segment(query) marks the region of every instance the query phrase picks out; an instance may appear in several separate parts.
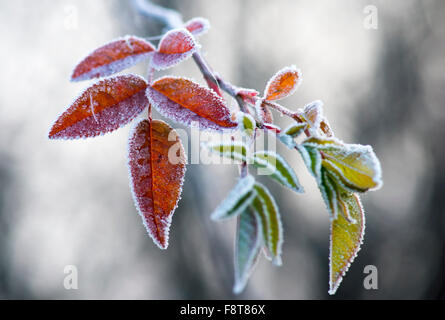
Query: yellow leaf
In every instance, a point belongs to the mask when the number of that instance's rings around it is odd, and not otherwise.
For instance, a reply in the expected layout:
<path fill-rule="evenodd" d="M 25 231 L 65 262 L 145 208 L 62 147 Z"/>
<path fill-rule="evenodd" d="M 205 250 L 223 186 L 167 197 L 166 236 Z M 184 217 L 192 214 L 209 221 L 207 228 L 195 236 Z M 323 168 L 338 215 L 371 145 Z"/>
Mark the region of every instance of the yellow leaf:
<path fill-rule="evenodd" d="M 377 189 L 382 185 L 380 164 L 371 147 L 370 146 L 352 145 L 345 145 L 345 148 L 335 148 L 322 150 L 321 152 L 323 160 L 322 162 L 322 166 L 335 175 L 341 182 L 345 186 L 353 191 L 361 192 L 365 192 L 371 189 Z"/>
<path fill-rule="evenodd" d="M 356 220 L 355 224 L 349 223 L 342 215 L 338 215 L 337 219 L 331 221 L 330 259 L 330 285 L 329 294 L 334 294 L 338 288 L 351 263 L 353 262 L 359 250 L 364 237 L 365 221 L 364 212 L 358 195 L 350 193 L 346 197 L 343 193 L 342 200 L 348 207 L 351 217 Z"/>

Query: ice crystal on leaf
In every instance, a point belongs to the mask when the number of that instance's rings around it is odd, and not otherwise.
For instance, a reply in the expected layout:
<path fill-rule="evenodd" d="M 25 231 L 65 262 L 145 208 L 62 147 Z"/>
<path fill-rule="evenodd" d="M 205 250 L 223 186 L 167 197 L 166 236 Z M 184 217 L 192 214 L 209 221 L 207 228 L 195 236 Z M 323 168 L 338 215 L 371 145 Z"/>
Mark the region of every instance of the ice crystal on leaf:
<path fill-rule="evenodd" d="M 299 136 L 307 129 L 308 125 L 304 123 L 299 123 L 295 122 L 288 127 L 280 133 L 279 138 L 281 142 L 291 149 L 295 149 L 297 146 L 295 139 Z"/>
<path fill-rule="evenodd" d="M 323 116 L 323 102 L 318 100 L 308 104 L 304 107 L 302 114 L 301 112 L 301 116 L 308 125 L 309 129 L 313 135 L 317 135 L 320 128 L 321 123 L 324 117 Z"/>
<path fill-rule="evenodd" d="M 243 142 L 235 141 L 231 141 L 229 142 L 211 142 L 203 144 L 203 146 L 207 147 L 211 152 L 225 158 L 238 161 L 240 163 L 247 162 L 247 146 Z"/>
<path fill-rule="evenodd" d="M 345 199 L 345 202 L 348 207 L 351 217 L 357 222 L 353 224 L 347 221 L 344 217 L 339 215 L 336 219 L 331 220 L 330 258 L 330 285 L 329 294 L 335 294 L 344 276 L 357 255 L 358 252 L 363 241 L 365 229 L 365 217 L 363 208 L 360 199 L 357 194 L 352 194 Z"/>
<path fill-rule="evenodd" d="M 380 164 L 371 147 L 351 144 L 345 144 L 336 138 L 326 138 L 312 137 L 305 140 L 298 148 L 308 168 L 316 178 L 324 201 L 331 216 L 330 276 L 330 294 L 334 294 L 360 248 L 364 234 L 365 220 L 364 213 L 359 196 L 354 192 L 362 192 L 378 189 L 382 185 Z"/>
<path fill-rule="evenodd" d="M 240 179 L 236 185 L 225 199 L 212 214 L 212 220 L 218 220 L 230 218 L 238 216 L 242 212 L 249 206 L 256 195 L 255 191 L 253 189 L 255 183 L 255 179 L 251 175 Z"/>
<path fill-rule="evenodd" d="M 236 115 L 236 122 L 238 123 L 238 127 L 240 131 L 244 133 L 246 136 L 251 137 L 255 134 L 256 124 L 255 119 L 250 115 L 246 113 L 242 112 L 238 112 Z"/>
<path fill-rule="evenodd" d="M 235 254 L 235 282 L 233 291 L 236 295 L 242 292 L 247 283 L 248 279 L 253 271 L 259 256 L 263 242 L 262 233 L 261 219 L 257 213 L 251 209 L 247 209 L 240 215 L 237 226 Z"/>
<path fill-rule="evenodd" d="M 264 96 L 266 100 L 270 101 L 283 99 L 293 94 L 297 89 L 301 82 L 302 77 L 300 72 L 295 66 L 291 66 L 282 69 L 275 74 L 269 81 L 266 86 Z"/>
<path fill-rule="evenodd" d="M 71 77 L 71 81 L 81 81 L 95 78 L 108 76 L 117 73 L 134 65 L 150 57 L 151 54 L 155 51 L 155 47 L 149 42 L 143 39 L 132 36 L 128 36 L 126 37 L 115 40 L 97 49 L 80 62 L 75 68 Z"/>
<path fill-rule="evenodd" d="M 183 148 L 178 136 L 171 127 L 161 120 L 141 120 L 131 134 L 129 140 L 128 163 L 130 174 L 130 185 L 133 192 L 135 204 L 143 220 L 144 225 L 155 243 L 162 249 L 167 249 L 170 223 L 180 197 L 185 173 L 185 166 L 186 162 Z M 179 160 L 175 165 L 169 159 L 169 149 L 175 145 L 179 145 L 177 156 Z"/>
<path fill-rule="evenodd" d="M 148 100 L 145 95 L 147 84 L 143 78 L 133 75 L 124 75 L 101 80 L 84 91 L 74 102 L 56 121 L 52 127 L 49 134 L 49 138 L 54 139 L 72 139 L 92 137 L 100 135 L 115 130 L 128 123 L 141 113 L 148 105 Z"/>
<path fill-rule="evenodd" d="M 154 69 L 161 70 L 170 68 L 191 57 L 193 53 L 197 50 L 198 46 L 192 34 L 186 29 L 176 29 L 170 31 L 162 38 L 157 50 L 154 55 L 151 64 Z"/>
<path fill-rule="evenodd" d="M 262 169 L 261 173 L 265 175 L 270 175 L 272 179 L 298 193 L 303 193 L 303 187 L 301 186 L 295 173 L 288 163 L 279 155 L 275 152 L 271 151 L 259 151 L 254 153 L 253 158 L 253 163 L 255 167 Z"/>
<path fill-rule="evenodd" d="M 237 123 L 232 121 L 230 110 L 226 105 L 224 100 L 216 94 L 213 90 L 203 87 L 193 81 L 183 78 L 169 77 L 165 77 L 156 81 L 147 88 L 147 95 L 150 101 L 157 110 L 164 116 L 176 122 L 189 126 L 194 122 L 198 122 L 201 129 L 211 129 L 219 131 L 225 129 L 236 129 Z"/>
<path fill-rule="evenodd" d="M 184 25 L 184 27 L 191 33 L 195 36 L 200 36 L 206 33 L 207 33 L 210 28 L 210 22 L 206 19 L 201 17 L 197 17 L 187 21 Z"/>
<path fill-rule="evenodd" d="M 278 207 L 275 200 L 269 190 L 263 185 L 257 182 L 256 181 L 254 188 L 258 196 L 253 200 L 253 207 L 260 216 L 264 227 L 264 236 L 266 248 L 266 257 L 271 257 L 274 264 L 278 266 L 282 264 L 281 256 L 283 240 L 283 231 L 281 219 Z"/>

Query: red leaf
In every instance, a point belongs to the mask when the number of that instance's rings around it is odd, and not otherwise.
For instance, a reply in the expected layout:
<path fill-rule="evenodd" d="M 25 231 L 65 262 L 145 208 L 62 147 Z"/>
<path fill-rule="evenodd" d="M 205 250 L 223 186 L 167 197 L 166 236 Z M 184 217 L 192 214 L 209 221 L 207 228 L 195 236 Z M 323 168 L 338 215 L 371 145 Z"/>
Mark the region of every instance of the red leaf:
<path fill-rule="evenodd" d="M 163 121 L 155 120 L 150 123 L 149 120 L 142 120 L 135 128 L 130 137 L 129 144 L 128 164 L 130 173 L 131 186 L 136 206 L 142 218 L 147 231 L 157 245 L 162 249 L 167 249 L 169 230 L 172 218 L 182 191 L 182 186 L 184 178 L 186 161 L 182 144 L 176 132 Z"/>
<path fill-rule="evenodd" d="M 273 117 L 272 113 L 268 107 L 264 102 L 264 100 L 260 99 L 255 103 L 256 112 L 258 116 L 263 123 L 267 123 L 272 124 L 273 122 Z"/>
<path fill-rule="evenodd" d="M 79 81 L 112 75 L 132 66 L 140 62 L 149 57 L 151 53 L 155 51 L 155 47 L 151 43 L 139 38 L 132 36 L 130 36 L 125 38 L 116 40 L 99 48 L 89 55 L 81 62 L 75 68 L 71 77 L 71 81 Z"/>
<path fill-rule="evenodd" d="M 286 67 L 281 70 L 270 79 L 266 87 L 265 93 L 264 95 L 266 100 L 270 101 L 283 99 L 293 94 L 296 90 L 301 82 L 301 72 L 294 66 L 290 67 Z"/>
<path fill-rule="evenodd" d="M 189 126 L 194 122 L 198 122 L 201 129 L 210 129 L 219 130 L 237 127 L 237 123 L 231 120 L 231 114 L 223 99 L 212 90 L 201 86 L 188 79 L 172 77 L 165 77 L 156 81 L 152 86 L 147 88 L 147 96 L 154 107 L 163 115 L 175 121 Z"/>
<path fill-rule="evenodd" d="M 184 27 L 194 35 L 196 36 L 200 36 L 204 34 L 209 30 L 210 26 L 210 24 L 208 20 L 204 18 L 198 17 L 192 19 L 185 23 Z"/>
<path fill-rule="evenodd" d="M 92 137 L 115 130 L 131 121 L 145 109 L 148 105 L 148 100 L 145 95 L 145 91 L 147 84 L 143 78 L 133 75 L 123 75 L 101 80 L 84 91 L 75 101 L 57 120 L 51 129 L 49 135 L 49 139 L 71 139 Z"/>
<path fill-rule="evenodd" d="M 190 57 L 196 50 L 198 46 L 195 41 L 193 36 L 188 30 L 184 29 L 176 29 L 168 32 L 162 39 L 159 45 L 158 51 L 154 55 L 151 63 L 154 68 L 158 70 L 166 69 L 171 67 L 177 64 Z"/>

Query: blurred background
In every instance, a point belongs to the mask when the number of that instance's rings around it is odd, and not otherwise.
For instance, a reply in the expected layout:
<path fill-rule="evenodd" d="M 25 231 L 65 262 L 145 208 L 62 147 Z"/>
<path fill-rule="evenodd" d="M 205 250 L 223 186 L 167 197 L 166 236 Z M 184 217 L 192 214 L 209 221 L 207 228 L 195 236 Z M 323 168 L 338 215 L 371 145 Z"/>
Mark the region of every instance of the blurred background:
<path fill-rule="evenodd" d="M 111 134 L 85 141 L 48 141 L 47 134 L 52 123 L 88 83 L 70 83 L 68 79 L 74 66 L 89 52 L 115 38 L 128 34 L 146 37 L 160 35 L 164 26 L 139 15 L 129 0 L 71 0 L 5 1 L 0 2 L 0 71 L 0 299 L 311 299 L 438 299 L 445 298 L 445 120 L 445 1 L 384 0 L 305 0 L 255 1 L 218 0 L 156 1 L 162 5 L 181 11 L 185 20 L 198 16 L 209 18 L 213 29 L 199 40 L 209 63 L 225 78 L 237 85 L 262 91 L 268 79 L 280 68 L 294 64 L 303 71 L 304 81 L 296 94 L 282 103 L 294 110 L 317 98 L 325 101 L 325 111 L 337 136 L 347 142 L 372 145 L 382 164 L 384 188 L 363 197 L 367 223 L 364 245 L 334 297 L 328 297 L 329 219 L 314 181 L 307 172 L 299 156 L 278 144 L 279 150 L 293 166 L 306 190 L 306 194 L 297 196 L 276 184 L 265 181 L 279 202 L 284 226 L 283 267 L 276 268 L 262 258 L 244 293 L 238 296 L 232 295 L 234 222 L 214 223 L 208 217 L 235 183 L 239 168 L 233 165 L 188 165 L 182 199 L 174 216 L 168 251 L 160 251 L 148 236 L 134 207 L 129 187 L 125 155 L 129 126 Z M 375 265 L 378 270 L 378 290 L 364 290 L 365 265 Z M 78 290 L 66 290 L 63 285 L 67 264 L 78 268 Z M 201 80 L 196 66 L 189 60 L 168 72 Z M 378 9 L 378 29 L 367 29 L 365 9 L 369 4 Z M 147 66 L 141 65 L 129 71 L 144 74 Z M 289 121 L 275 116 L 281 126 Z"/>

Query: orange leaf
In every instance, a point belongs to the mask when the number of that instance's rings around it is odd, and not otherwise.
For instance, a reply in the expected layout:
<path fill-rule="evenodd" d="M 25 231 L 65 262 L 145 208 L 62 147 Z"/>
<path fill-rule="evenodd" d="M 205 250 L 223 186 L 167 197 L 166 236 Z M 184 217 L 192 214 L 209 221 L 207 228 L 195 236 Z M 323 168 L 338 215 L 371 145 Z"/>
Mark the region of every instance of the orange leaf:
<path fill-rule="evenodd" d="M 157 51 L 154 55 L 151 63 L 154 68 L 158 70 L 166 69 L 171 67 L 179 63 L 188 58 L 195 52 L 198 47 L 192 34 L 188 30 L 184 29 L 176 29 L 168 32 L 161 40 Z"/>
<path fill-rule="evenodd" d="M 182 186 L 184 178 L 186 161 L 182 144 L 176 132 L 165 122 L 158 120 L 143 120 L 138 123 L 130 137 L 129 144 L 128 165 L 130 173 L 131 187 L 134 198 L 135 204 L 143 220 L 144 225 L 155 243 L 162 249 L 166 249 L 168 245 L 168 238 L 171 221 L 182 191 Z"/>
<path fill-rule="evenodd" d="M 287 67 L 281 70 L 270 79 L 266 87 L 265 93 L 264 95 L 266 100 L 270 101 L 283 99 L 293 94 L 296 90 L 301 82 L 301 72 L 293 66 Z"/>
<path fill-rule="evenodd" d="M 105 79 L 98 82 L 87 89 L 74 102 L 57 120 L 52 127 L 49 134 L 49 139 L 72 139 L 92 137 L 115 130 L 131 121 L 145 109 L 148 105 L 148 100 L 145 95 L 145 91 L 147 84 L 143 78 L 133 75 L 125 75 Z"/>
<path fill-rule="evenodd" d="M 147 95 L 150 101 L 157 110 L 163 115 L 177 122 L 190 126 L 194 122 L 199 123 L 201 129 L 209 129 L 220 130 L 226 128 L 237 128 L 237 123 L 232 121 L 230 112 L 223 99 L 216 94 L 213 90 L 203 87 L 196 83 L 188 79 L 172 77 L 165 77 L 156 81 L 152 86 L 147 88 Z"/>
<path fill-rule="evenodd" d="M 75 68 L 71 77 L 71 81 L 78 81 L 87 80 L 100 77 L 108 76 L 117 73 L 138 63 L 149 57 L 150 53 L 154 52 L 155 48 L 151 43 L 139 38 L 132 36 L 130 36 L 125 38 L 116 40 L 99 48 L 89 55 L 81 62 Z"/>

